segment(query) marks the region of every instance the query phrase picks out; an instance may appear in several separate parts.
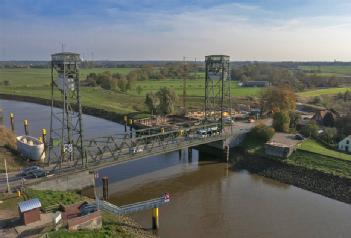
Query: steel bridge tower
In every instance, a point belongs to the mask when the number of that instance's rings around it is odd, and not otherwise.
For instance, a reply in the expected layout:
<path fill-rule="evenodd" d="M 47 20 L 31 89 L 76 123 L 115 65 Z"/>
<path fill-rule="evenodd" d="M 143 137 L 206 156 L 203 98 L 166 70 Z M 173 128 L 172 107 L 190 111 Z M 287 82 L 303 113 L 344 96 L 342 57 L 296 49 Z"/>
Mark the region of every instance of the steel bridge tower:
<path fill-rule="evenodd" d="M 63 162 L 70 162 L 75 166 L 79 165 L 84 166 L 86 163 L 86 154 L 84 149 L 83 138 L 82 109 L 80 99 L 79 67 L 81 60 L 79 54 L 67 52 L 64 52 L 51 55 L 51 112 L 50 131 L 49 154 L 48 163 L 56 163 L 61 168 Z M 59 98 L 59 103 L 54 100 Z M 54 108 L 54 106 L 58 106 L 58 108 Z"/>
<path fill-rule="evenodd" d="M 205 108 L 204 112 L 205 116 L 205 121 L 219 121 L 222 129 L 223 127 L 225 114 L 231 115 L 230 73 L 229 56 L 223 55 L 210 55 L 205 57 L 205 97 Z"/>

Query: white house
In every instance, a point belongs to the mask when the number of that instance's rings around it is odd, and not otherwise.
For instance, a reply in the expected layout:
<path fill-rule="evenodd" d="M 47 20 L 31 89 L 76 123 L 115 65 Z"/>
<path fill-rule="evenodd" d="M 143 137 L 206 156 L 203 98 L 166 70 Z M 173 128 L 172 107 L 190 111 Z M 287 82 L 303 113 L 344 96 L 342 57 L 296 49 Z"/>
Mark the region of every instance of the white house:
<path fill-rule="evenodd" d="M 346 152 L 351 152 L 351 135 L 349 135 L 338 143 L 338 149 Z"/>

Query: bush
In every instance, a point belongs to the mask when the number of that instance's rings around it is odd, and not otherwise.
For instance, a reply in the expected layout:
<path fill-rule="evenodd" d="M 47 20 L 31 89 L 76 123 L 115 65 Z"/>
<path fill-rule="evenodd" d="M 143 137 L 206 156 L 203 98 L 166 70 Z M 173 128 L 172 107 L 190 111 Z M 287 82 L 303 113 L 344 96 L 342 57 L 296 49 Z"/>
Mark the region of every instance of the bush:
<path fill-rule="evenodd" d="M 289 132 L 290 118 L 288 113 L 284 111 L 278 111 L 280 112 L 275 112 L 273 116 L 273 128 L 276 130 L 274 131 L 283 132 Z"/>
<path fill-rule="evenodd" d="M 251 134 L 252 137 L 255 138 L 262 140 L 266 142 L 270 140 L 274 135 L 275 134 L 275 130 L 271 127 L 266 126 L 262 124 L 259 124 L 252 129 Z"/>

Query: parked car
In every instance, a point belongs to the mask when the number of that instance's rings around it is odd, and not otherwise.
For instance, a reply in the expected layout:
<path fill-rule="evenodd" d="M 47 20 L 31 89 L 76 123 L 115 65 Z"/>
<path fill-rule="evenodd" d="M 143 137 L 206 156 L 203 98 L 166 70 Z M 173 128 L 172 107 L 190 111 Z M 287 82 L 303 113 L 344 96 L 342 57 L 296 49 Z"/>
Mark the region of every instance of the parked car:
<path fill-rule="evenodd" d="M 79 207 L 81 217 L 82 216 L 83 216 L 94 212 L 97 211 L 97 206 L 94 204 L 85 203 L 83 204 Z"/>
<path fill-rule="evenodd" d="M 47 175 L 47 172 L 45 170 L 41 169 L 36 169 L 38 170 L 33 170 L 29 172 L 24 176 L 27 178 L 36 178 L 43 177 Z"/>
<path fill-rule="evenodd" d="M 298 134 L 296 134 L 295 137 L 296 140 L 304 140 L 305 139 L 302 135 Z"/>
<path fill-rule="evenodd" d="M 19 174 L 19 176 L 27 176 L 30 172 L 38 170 L 41 170 L 42 168 L 38 166 L 29 166 L 31 167 L 27 167 L 22 170 Z"/>

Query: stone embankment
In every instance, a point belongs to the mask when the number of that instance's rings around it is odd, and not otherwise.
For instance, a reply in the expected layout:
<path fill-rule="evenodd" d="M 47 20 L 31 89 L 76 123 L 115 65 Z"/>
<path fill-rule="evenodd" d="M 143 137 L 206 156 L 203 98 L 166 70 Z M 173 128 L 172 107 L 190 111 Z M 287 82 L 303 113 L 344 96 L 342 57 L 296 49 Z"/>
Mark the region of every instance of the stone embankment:
<path fill-rule="evenodd" d="M 308 190 L 339 201 L 351 204 L 351 179 L 346 178 L 324 173 L 319 171 L 309 169 L 302 167 L 291 165 L 271 159 L 254 157 L 248 157 L 234 162 L 233 169 L 238 170 L 244 169 L 256 174 L 279 181 L 283 183 L 290 184 L 303 189 Z"/>

